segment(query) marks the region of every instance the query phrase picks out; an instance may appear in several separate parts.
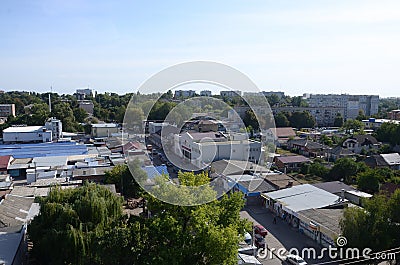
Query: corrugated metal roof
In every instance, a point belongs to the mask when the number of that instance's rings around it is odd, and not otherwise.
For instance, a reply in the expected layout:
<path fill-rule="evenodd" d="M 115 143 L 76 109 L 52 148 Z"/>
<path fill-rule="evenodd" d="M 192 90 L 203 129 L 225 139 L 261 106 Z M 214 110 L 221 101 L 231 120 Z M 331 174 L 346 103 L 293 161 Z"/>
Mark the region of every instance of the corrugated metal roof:
<path fill-rule="evenodd" d="M 388 165 L 396 165 L 400 164 L 400 155 L 397 153 L 391 153 L 389 154 L 381 154 L 381 157 L 385 160 Z"/>
<path fill-rule="evenodd" d="M 168 171 L 166 166 L 155 166 L 157 167 L 151 166 L 146 166 L 141 168 L 147 173 L 149 179 L 153 179 L 158 176 L 161 176 L 161 174 L 165 174 L 168 175 Z"/>
<path fill-rule="evenodd" d="M 57 156 L 65 156 L 74 155 L 87 154 L 88 150 L 86 146 L 81 144 L 77 144 L 73 142 L 65 142 L 61 143 L 48 143 L 26 144 L 0 145 L 0 155 L 10 155 L 16 158 L 30 158 L 34 157 Z"/>
<path fill-rule="evenodd" d="M 284 209 L 287 209 L 295 213 L 303 210 L 315 208 L 320 208 L 328 206 L 338 204 L 340 197 L 321 189 L 309 184 L 302 184 L 304 185 L 293 186 L 295 187 L 280 190 L 266 193 L 263 193 L 263 195 L 277 201 L 282 205 Z"/>
<path fill-rule="evenodd" d="M 46 127 L 42 126 L 16 126 L 14 127 L 10 127 L 3 130 L 3 132 L 10 133 L 18 132 L 20 133 L 29 132 L 33 132 L 41 130 Z"/>
<path fill-rule="evenodd" d="M 37 167 L 52 167 L 63 166 L 67 165 L 68 157 L 66 156 L 53 156 L 49 157 L 34 157 L 32 161 L 32 164 Z"/>

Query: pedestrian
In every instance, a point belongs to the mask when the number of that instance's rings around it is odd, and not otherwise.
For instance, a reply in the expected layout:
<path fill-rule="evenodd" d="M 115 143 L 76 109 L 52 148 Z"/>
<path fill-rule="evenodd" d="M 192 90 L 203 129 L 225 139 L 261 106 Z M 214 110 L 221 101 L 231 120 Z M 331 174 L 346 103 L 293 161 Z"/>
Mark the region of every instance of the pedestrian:
<path fill-rule="evenodd" d="M 276 222 L 276 216 L 274 216 L 273 220 L 273 224 L 276 224 L 277 220 Z"/>

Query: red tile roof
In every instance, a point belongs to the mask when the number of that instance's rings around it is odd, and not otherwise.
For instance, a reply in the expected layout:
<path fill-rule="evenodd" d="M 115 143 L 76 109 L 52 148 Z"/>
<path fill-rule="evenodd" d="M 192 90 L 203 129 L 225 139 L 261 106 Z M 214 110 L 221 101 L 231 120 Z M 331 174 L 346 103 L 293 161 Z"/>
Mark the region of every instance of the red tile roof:
<path fill-rule="evenodd" d="M 279 127 L 274 129 L 273 128 L 273 132 L 278 138 L 285 137 L 292 137 L 296 136 L 296 134 L 292 127 Z"/>
<path fill-rule="evenodd" d="M 301 155 L 296 155 L 294 156 L 285 156 L 277 157 L 276 159 L 280 160 L 281 162 L 285 164 L 288 163 L 298 163 L 309 162 L 310 160 L 310 159 Z"/>
<path fill-rule="evenodd" d="M 11 156 L 9 155 L 5 155 L 7 156 L 0 156 L 0 169 L 7 169 L 11 159 Z"/>

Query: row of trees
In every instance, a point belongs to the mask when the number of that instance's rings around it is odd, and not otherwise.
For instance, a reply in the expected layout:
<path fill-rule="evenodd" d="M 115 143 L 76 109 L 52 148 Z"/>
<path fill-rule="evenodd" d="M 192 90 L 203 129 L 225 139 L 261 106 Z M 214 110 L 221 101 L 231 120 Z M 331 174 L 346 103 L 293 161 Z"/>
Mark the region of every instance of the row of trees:
<path fill-rule="evenodd" d="M 380 141 L 384 142 L 389 143 L 393 146 L 398 145 L 400 145 L 400 124 L 390 123 L 384 123 L 377 129 L 376 134 L 376 138 Z"/>
<path fill-rule="evenodd" d="M 386 195 L 376 195 L 372 198 L 364 202 L 364 208 L 354 207 L 350 207 L 345 210 L 343 219 L 341 222 L 341 226 L 343 233 L 347 240 L 347 244 L 346 247 L 356 247 L 360 249 L 369 248 L 374 252 L 397 248 L 400 246 L 400 189 L 398 189 L 389 197 Z M 397 258 L 400 256 L 397 253 Z"/>
<path fill-rule="evenodd" d="M 75 189 L 68 189 L 52 188 L 48 197 L 40 199 L 41 212 L 32 222 L 29 228 L 31 238 L 33 242 L 33 254 L 41 264 L 237 264 L 237 248 L 239 241 L 243 239 L 244 231 L 251 231 L 251 223 L 240 218 L 239 212 L 244 205 L 243 195 L 238 192 L 206 204 L 188 207 L 170 204 L 161 201 L 150 195 L 144 195 L 147 207 L 153 215 L 149 218 L 138 216 L 127 216 L 122 213 L 122 199 L 118 197 L 99 185 L 85 183 L 83 187 Z M 180 184 L 193 186 L 202 185 L 209 182 L 207 174 L 179 173 Z M 173 194 L 181 200 L 196 200 L 195 196 L 187 193 L 171 184 L 160 187 L 163 192 Z M 127 174 L 124 168 L 119 168 L 121 178 L 115 182 L 127 182 L 123 180 Z M 214 192 L 210 187 L 209 193 Z"/>
<path fill-rule="evenodd" d="M 378 193 L 380 184 L 385 182 L 400 183 L 400 172 L 387 168 L 378 168 L 374 169 L 370 168 L 363 162 L 357 162 L 350 158 L 339 158 L 334 164 L 332 168 L 330 168 L 321 161 L 323 160 L 315 159 L 313 163 L 303 165 L 301 169 L 301 174 L 308 174 L 318 176 L 327 181 L 338 180 L 342 180 L 346 183 L 351 184 L 356 184 L 360 190 L 371 193 Z"/>
<path fill-rule="evenodd" d="M 308 111 L 305 111 L 301 112 L 295 112 L 291 113 L 283 112 L 278 113 L 275 117 L 275 121 L 276 127 L 289 127 L 287 126 L 293 127 L 298 129 L 303 128 L 312 128 L 315 126 L 316 122 L 314 117 Z"/>

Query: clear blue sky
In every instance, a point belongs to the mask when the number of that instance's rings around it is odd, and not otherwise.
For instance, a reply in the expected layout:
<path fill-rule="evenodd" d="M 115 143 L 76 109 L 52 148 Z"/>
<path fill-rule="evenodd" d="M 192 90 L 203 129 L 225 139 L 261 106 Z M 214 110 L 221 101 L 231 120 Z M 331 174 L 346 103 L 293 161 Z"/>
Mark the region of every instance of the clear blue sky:
<path fill-rule="evenodd" d="M 77 88 L 88 86 L 101 92 L 108 91 L 123 93 L 134 91 L 149 77 L 164 68 L 177 63 L 196 60 L 218 61 L 234 67 L 248 75 L 263 90 L 281 90 L 291 95 L 300 95 L 304 93 L 329 93 L 378 94 L 382 96 L 400 96 L 400 1 L 336 0 L 313 1 L 241 0 L 162 1 L 42 0 L 2 0 L 0 10 L 0 89 L 9 90 L 47 91 L 51 85 L 57 93 L 72 93 Z"/>

